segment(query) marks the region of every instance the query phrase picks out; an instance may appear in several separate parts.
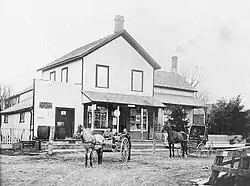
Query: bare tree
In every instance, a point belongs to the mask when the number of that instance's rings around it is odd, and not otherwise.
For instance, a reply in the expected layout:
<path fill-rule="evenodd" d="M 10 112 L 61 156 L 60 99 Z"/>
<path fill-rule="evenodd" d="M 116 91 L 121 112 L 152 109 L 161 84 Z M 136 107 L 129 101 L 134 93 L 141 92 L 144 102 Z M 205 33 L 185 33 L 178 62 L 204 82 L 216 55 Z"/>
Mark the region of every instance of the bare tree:
<path fill-rule="evenodd" d="M 198 86 L 200 82 L 200 78 L 198 76 L 199 72 L 199 68 L 197 65 L 195 68 L 191 73 L 186 70 L 185 72 L 181 72 L 181 76 L 190 83 L 193 87 L 197 87 Z"/>
<path fill-rule="evenodd" d="M 7 107 L 8 107 L 9 103 L 9 100 L 8 99 L 11 95 L 11 89 L 8 87 L 4 85 L 1 85 L 0 83 L 0 111 Z"/>
<path fill-rule="evenodd" d="M 186 71 L 181 73 L 181 75 L 186 81 L 190 83 L 190 85 L 194 87 L 195 88 L 199 87 L 198 86 L 202 81 L 200 76 L 199 75 L 200 71 L 198 66 L 196 66 L 192 71 L 191 73 L 186 70 Z M 208 95 L 209 94 L 207 94 L 203 92 L 198 91 L 195 95 L 196 98 L 204 104 L 204 105 L 210 101 L 210 99 Z"/>

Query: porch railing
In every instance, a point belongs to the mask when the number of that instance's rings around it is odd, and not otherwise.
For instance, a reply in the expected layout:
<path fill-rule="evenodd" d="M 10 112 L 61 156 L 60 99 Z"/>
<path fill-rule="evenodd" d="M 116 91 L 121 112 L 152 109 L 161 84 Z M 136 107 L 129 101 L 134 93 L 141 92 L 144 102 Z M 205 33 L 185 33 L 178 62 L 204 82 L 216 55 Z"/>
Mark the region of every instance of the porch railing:
<path fill-rule="evenodd" d="M 16 143 L 20 141 L 26 140 L 30 140 L 31 138 L 31 133 L 29 129 L 10 128 L 1 128 L 0 131 L 0 144 L 6 144 L 12 145 L 10 144 Z"/>

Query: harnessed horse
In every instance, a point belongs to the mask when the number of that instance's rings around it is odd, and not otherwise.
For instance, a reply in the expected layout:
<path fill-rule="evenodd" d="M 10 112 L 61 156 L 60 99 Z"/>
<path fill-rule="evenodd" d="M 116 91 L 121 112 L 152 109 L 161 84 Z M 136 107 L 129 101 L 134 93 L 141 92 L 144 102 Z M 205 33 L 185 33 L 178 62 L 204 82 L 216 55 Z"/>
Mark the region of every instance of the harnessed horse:
<path fill-rule="evenodd" d="M 102 135 L 98 134 L 92 135 L 87 129 L 80 125 L 79 125 L 77 130 L 75 134 L 74 133 L 74 138 L 78 139 L 82 139 L 83 144 L 84 142 L 85 158 L 85 167 L 89 166 L 88 165 L 88 158 L 90 161 L 90 167 L 92 167 L 92 163 L 93 151 L 96 150 L 98 157 L 98 164 L 100 164 L 102 163 L 103 153 L 104 137 Z"/>
<path fill-rule="evenodd" d="M 182 154 L 183 159 L 185 156 L 185 152 L 187 156 L 187 152 L 188 149 L 187 144 L 187 137 L 188 137 L 186 133 L 182 131 L 178 132 L 173 130 L 170 125 L 166 123 L 163 127 L 162 132 L 167 131 L 168 135 L 167 139 L 168 139 L 169 148 L 170 154 L 170 158 L 172 157 L 171 150 L 172 148 L 173 156 L 174 158 L 174 143 L 179 143 L 181 144 Z"/>

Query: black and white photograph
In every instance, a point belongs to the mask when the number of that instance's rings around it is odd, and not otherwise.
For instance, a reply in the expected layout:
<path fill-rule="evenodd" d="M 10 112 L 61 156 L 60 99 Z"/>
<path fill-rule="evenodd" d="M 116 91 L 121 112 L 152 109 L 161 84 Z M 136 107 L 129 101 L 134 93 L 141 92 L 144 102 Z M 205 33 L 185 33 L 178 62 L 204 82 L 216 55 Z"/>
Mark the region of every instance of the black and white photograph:
<path fill-rule="evenodd" d="M 59 185 L 94 186 L 197 186 L 203 185 L 228 186 L 250 186 L 250 2 L 246 0 L 237 1 L 233 0 L 159 0 L 155 1 L 145 0 L 72 0 L 0 0 L 0 186 L 31 186 L 36 185 L 55 186 Z"/>

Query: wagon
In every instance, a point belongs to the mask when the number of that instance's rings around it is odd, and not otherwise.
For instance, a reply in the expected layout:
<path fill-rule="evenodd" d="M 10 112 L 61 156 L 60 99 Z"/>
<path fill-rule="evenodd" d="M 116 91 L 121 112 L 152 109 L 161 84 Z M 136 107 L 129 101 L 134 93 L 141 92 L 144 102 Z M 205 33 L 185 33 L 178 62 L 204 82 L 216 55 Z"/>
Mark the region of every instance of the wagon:
<path fill-rule="evenodd" d="M 131 144 L 130 137 L 128 133 L 122 133 L 118 134 L 112 135 L 108 137 L 105 137 L 105 140 L 103 146 L 103 151 L 106 152 L 118 152 L 120 153 L 122 162 L 126 162 L 130 160 L 131 150 Z"/>
<path fill-rule="evenodd" d="M 194 152 L 197 154 L 195 155 L 200 155 L 204 152 L 210 155 L 213 148 L 213 144 L 212 142 L 208 140 L 208 128 L 204 125 L 192 125 L 190 129 L 188 140 L 188 145 L 189 151 L 190 153 Z"/>

